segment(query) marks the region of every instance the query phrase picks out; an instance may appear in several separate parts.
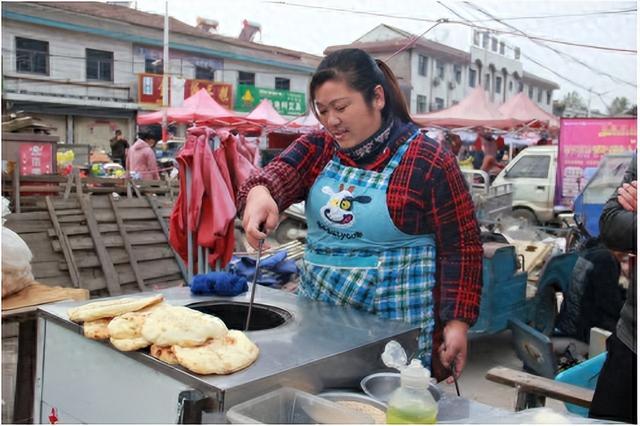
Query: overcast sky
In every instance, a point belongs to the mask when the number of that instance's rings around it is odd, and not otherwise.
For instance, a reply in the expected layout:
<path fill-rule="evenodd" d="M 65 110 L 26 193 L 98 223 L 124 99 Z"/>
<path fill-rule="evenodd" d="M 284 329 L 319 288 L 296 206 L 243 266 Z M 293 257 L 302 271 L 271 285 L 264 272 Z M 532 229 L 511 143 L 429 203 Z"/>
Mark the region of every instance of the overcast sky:
<path fill-rule="evenodd" d="M 515 32 L 519 30 L 528 35 L 559 41 L 621 49 L 636 50 L 637 40 L 637 22 L 636 1 L 537 1 L 487 0 L 471 2 L 408 0 L 311 0 L 272 1 L 254 0 L 169 0 L 169 15 L 195 26 L 197 16 L 218 20 L 220 34 L 235 37 L 240 33 L 243 19 L 261 24 L 263 34 L 258 34 L 255 41 L 286 48 L 321 55 L 327 46 L 350 43 L 383 22 L 416 34 L 424 33 L 439 18 L 461 21 L 472 21 L 476 25 L 502 31 Z M 606 111 L 603 101 L 608 104 L 617 96 L 626 96 L 633 104 L 637 103 L 637 70 L 636 53 L 615 52 L 540 41 L 541 45 L 525 37 L 505 34 L 496 35 L 508 45 L 521 47 L 524 70 L 560 84 L 560 91 L 555 92 L 554 99 L 560 99 L 565 93 L 575 90 L 588 102 L 591 87 L 591 108 Z M 427 33 L 424 37 L 467 51 L 471 42 L 472 29 L 467 25 L 447 23 L 440 25 Z M 137 0 L 137 9 L 163 14 L 165 1 L 156 0 Z M 507 26 L 495 21 L 474 7 L 478 7 L 496 18 L 510 18 L 503 21 Z M 626 13 L 605 13 L 603 12 L 633 10 Z M 555 52 L 543 45 L 549 46 L 561 53 Z M 321 8 L 331 8 L 343 10 L 327 10 Z"/>

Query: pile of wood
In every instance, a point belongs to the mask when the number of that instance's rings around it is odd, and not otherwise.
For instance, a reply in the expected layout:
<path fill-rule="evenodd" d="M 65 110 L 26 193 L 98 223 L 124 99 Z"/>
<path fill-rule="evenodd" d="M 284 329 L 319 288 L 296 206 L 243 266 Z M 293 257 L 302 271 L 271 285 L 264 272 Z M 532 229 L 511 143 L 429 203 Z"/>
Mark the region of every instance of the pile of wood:
<path fill-rule="evenodd" d="M 66 176 L 53 175 L 31 176 L 20 176 L 16 167 L 15 173 L 11 175 L 3 174 L 2 188 L 3 196 L 12 201 L 12 205 L 16 213 L 41 210 L 37 203 L 45 195 L 67 199 L 72 195 L 92 194 L 96 195 L 116 193 L 128 197 L 150 194 L 161 195 L 174 199 L 179 194 L 179 183 L 176 179 L 170 180 L 152 180 L 134 181 L 128 178 L 81 177 L 77 172 Z"/>
<path fill-rule="evenodd" d="M 75 193 L 66 198 L 45 196 L 34 198 L 30 206 L 31 212 L 10 214 L 4 226 L 20 234 L 33 253 L 32 269 L 36 281 L 48 285 L 89 289 L 92 297 L 123 294 L 184 284 L 183 264 L 168 244 L 168 227 L 167 222 L 174 201 L 171 197 L 146 195 L 138 198 L 114 197 L 110 195 L 92 195 Z"/>

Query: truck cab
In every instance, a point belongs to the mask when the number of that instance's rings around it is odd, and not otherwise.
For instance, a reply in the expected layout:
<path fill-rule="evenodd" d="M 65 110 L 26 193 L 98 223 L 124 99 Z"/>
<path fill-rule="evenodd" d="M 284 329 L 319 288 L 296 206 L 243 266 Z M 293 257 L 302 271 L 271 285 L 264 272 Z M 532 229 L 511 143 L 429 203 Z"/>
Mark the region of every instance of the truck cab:
<path fill-rule="evenodd" d="M 557 145 L 546 145 L 542 146 L 532 146 L 525 149 L 516 157 L 498 174 L 491 186 L 499 186 L 511 183 L 512 193 L 512 216 L 522 218 L 533 224 L 554 221 L 557 213 L 554 209 L 554 202 L 558 149 Z"/>

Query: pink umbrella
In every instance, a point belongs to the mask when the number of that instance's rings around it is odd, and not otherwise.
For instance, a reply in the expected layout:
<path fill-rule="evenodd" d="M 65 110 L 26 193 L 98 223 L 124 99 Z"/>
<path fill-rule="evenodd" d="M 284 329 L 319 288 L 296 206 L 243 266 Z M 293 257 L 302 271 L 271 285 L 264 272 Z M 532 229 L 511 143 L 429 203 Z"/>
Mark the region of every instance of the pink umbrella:
<path fill-rule="evenodd" d="M 477 87 L 465 98 L 457 104 L 446 109 L 431 113 L 413 115 L 413 119 L 418 123 L 426 127 L 432 125 L 450 127 L 479 127 L 477 126 L 500 128 L 510 128 L 522 123 L 522 121 L 503 115 L 493 103 L 488 98 L 485 92 L 481 87 Z"/>
<path fill-rule="evenodd" d="M 203 123 L 208 122 L 214 124 L 227 125 L 245 121 L 243 117 L 239 116 L 234 112 L 228 110 L 216 102 L 204 88 L 185 100 L 182 106 L 178 107 L 171 107 L 166 109 L 167 119 L 168 122 L 188 123 L 195 122 Z M 158 124 L 162 122 L 164 112 L 161 110 L 150 113 L 138 115 L 137 121 L 139 125 Z"/>
<path fill-rule="evenodd" d="M 532 101 L 524 92 L 521 92 L 512 97 L 499 107 L 499 111 L 504 115 L 524 122 L 530 122 L 534 120 L 547 125 L 553 128 L 559 128 L 559 121 L 557 117 L 545 111 Z"/>
<path fill-rule="evenodd" d="M 284 118 L 276 111 L 271 102 L 267 99 L 262 99 L 256 107 L 250 114 L 246 116 L 246 119 L 260 124 L 266 125 L 277 126 L 281 126 L 289 122 Z"/>

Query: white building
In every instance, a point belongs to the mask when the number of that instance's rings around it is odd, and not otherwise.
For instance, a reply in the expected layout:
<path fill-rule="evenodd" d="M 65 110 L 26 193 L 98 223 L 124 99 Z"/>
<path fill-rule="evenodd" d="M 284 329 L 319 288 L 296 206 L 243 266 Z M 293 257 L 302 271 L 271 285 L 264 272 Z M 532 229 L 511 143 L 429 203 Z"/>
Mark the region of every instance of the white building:
<path fill-rule="evenodd" d="M 119 127 L 130 141 L 134 139 L 136 114 L 140 111 L 160 108 L 162 96 L 158 82 L 162 80 L 163 31 L 164 16 L 140 11 L 125 6 L 93 2 L 2 2 L 3 112 L 22 111 L 35 115 L 57 129 L 54 133 L 67 143 L 86 144 L 107 147 L 115 129 Z M 172 99 L 181 100 L 193 88 L 227 84 L 230 91 L 227 106 L 237 110 L 238 84 L 246 84 L 265 92 L 264 96 L 274 96 L 303 98 L 301 109 L 306 110 L 307 93 L 309 80 L 321 57 L 252 42 L 248 36 L 252 31 L 242 31 L 246 40 L 218 35 L 209 31 L 210 26 L 194 27 L 170 18 L 170 74 L 172 81 Z"/>
<path fill-rule="evenodd" d="M 505 43 L 487 33 L 476 32 L 469 53 L 425 38 L 420 38 L 410 47 L 390 59 L 388 64 L 397 76 L 400 84 L 410 104 L 410 113 L 424 113 L 449 107 L 459 102 L 475 87 L 482 85 L 494 103 L 501 104 L 520 91 L 525 91 L 534 102 L 547 112 L 552 113 L 552 104 L 553 90 L 559 90 L 558 84 L 524 71 L 520 59 L 520 51 L 516 48 L 512 57 L 507 55 Z M 349 45 L 327 47 L 325 54 L 342 48 L 355 47 L 365 50 L 377 58 L 385 59 L 405 46 L 413 34 L 387 25 L 381 24 Z"/>

